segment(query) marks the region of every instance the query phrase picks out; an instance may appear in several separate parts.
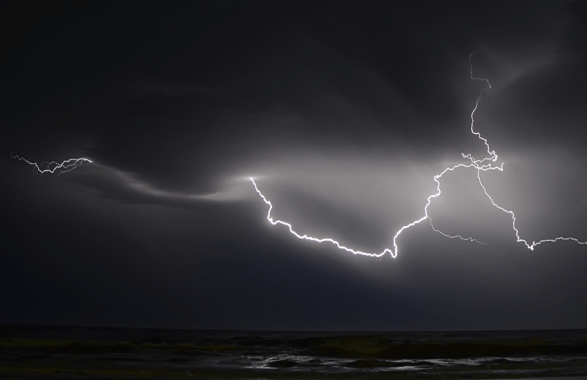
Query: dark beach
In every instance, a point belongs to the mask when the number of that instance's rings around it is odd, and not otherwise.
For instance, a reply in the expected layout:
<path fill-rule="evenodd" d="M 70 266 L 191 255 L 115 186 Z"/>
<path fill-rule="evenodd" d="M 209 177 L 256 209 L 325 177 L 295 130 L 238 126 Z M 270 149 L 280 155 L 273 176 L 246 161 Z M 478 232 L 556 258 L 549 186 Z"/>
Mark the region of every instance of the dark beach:
<path fill-rule="evenodd" d="M 325 379 L 452 379 L 567 378 L 587 376 L 587 330 L 515 331 L 455 332 L 282 332 L 214 331 L 39 326 L 5 324 L 0 327 L 0 378 L 91 378 L 152 379 L 186 377 L 214 379 Z"/>

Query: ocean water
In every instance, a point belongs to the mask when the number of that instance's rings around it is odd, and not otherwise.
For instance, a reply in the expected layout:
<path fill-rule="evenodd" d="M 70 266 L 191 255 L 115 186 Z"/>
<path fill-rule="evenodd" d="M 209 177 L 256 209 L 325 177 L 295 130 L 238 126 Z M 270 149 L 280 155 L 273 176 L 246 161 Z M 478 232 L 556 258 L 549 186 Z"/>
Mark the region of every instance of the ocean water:
<path fill-rule="evenodd" d="M 451 332 L 271 332 L 174 330 L 9 325 L 0 325 L 0 378 L 22 379 L 171 379 L 186 377 L 205 379 L 504 379 L 508 378 L 525 379 L 587 379 L 587 330 Z"/>

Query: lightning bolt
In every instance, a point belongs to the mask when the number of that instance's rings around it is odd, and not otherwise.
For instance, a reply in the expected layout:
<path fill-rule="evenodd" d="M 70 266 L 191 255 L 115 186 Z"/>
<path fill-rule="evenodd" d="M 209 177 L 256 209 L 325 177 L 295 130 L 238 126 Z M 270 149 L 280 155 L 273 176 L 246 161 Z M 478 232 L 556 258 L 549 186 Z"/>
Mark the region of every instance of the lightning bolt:
<path fill-rule="evenodd" d="M 518 243 L 523 243 L 530 250 L 543 243 L 549 242 L 554 243 L 558 241 L 572 241 L 578 244 L 587 245 L 587 242 L 581 241 L 573 237 L 558 237 L 530 242 L 521 238 L 516 225 L 516 217 L 513 211 L 504 208 L 496 203 L 488 192 L 481 179 L 481 172 L 497 170 L 503 172 L 503 162 L 499 165 L 495 164 L 499 156 L 491 148 L 487 139 L 475 130 L 475 114 L 479 106 L 480 101 L 484 93 L 492 88 L 489 80 L 484 78 L 474 76 L 473 71 L 472 57 L 477 51 L 469 53 L 470 75 L 471 80 L 484 82 L 486 86 L 480 93 L 470 114 L 470 132 L 481 140 L 486 147 L 487 156 L 481 159 L 477 159 L 471 154 L 460 153 L 469 163 L 462 163 L 446 168 L 432 178 L 436 183 L 436 192 L 428 196 L 423 211 L 423 216 L 401 227 L 395 234 L 393 238 L 393 248 L 385 248 L 381 253 L 371 253 L 353 249 L 345 246 L 331 238 L 318 238 L 296 232 L 290 223 L 280 220 L 275 220 L 271 215 L 273 204 L 263 195 L 254 179 L 250 178 L 255 190 L 268 206 L 267 219 L 272 225 L 282 225 L 288 228 L 290 233 L 299 239 L 322 243 L 329 243 L 334 245 L 339 249 L 352 253 L 372 257 L 381 257 L 388 253 L 395 259 L 399 251 L 397 241 L 402 232 L 424 221 L 428 220 L 433 231 L 447 238 L 464 240 L 484 245 L 488 244 L 474 238 L 448 234 L 436 229 L 428 212 L 428 208 L 434 199 L 439 197 L 442 193 L 440 180 L 444 174 L 457 170 L 471 168 L 476 169 L 478 182 L 484 193 L 494 207 L 511 216 L 513 229 Z M 24 162 L 34 167 L 35 172 L 41 174 L 58 172 L 58 175 L 71 171 L 85 164 L 93 162 L 87 158 L 72 158 L 59 162 L 54 161 L 37 163 L 11 153 L 11 157 Z"/>
<path fill-rule="evenodd" d="M 59 162 L 54 161 L 38 163 L 32 162 L 22 157 L 15 155 L 11 153 L 11 158 L 17 159 L 26 163 L 34 167 L 35 173 L 43 174 L 48 173 L 54 174 L 57 170 L 59 176 L 63 173 L 69 172 L 87 163 L 92 163 L 91 159 L 83 158 L 72 158 Z"/>
<path fill-rule="evenodd" d="M 534 241 L 530 244 L 527 240 L 520 238 L 519 232 L 516 226 L 516 218 L 514 212 L 498 205 L 489 194 L 481 179 L 481 172 L 497 170 L 503 172 L 503 161 L 500 166 L 495 164 L 498 158 L 496 152 L 492 150 L 487 139 L 475 130 L 475 114 L 479 106 L 480 101 L 484 93 L 493 87 L 488 79 L 474 76 L 473 71 L 472 57 L 478 50 L 469 54 L 470 76 L 471 80 L 482 81 L 487 85 L 480 93 L 470 114 L 470 132 L 482 141 L 486 147 L 488 156 L 481 159 L 475 159 L 472 154 L 460 154 L 471 163 L 465 164 L 461 163 L 447 168 L 432 178 L 437 183 L 436 192 L 428 197 L 423 212 L 423 216 L 401 227 L 395 234 L 393 238 L 393 249 L 385 248 L 381 253 L 371 253 L 353 249 L 345 246 L 331 238 L 317 238 L 296 232 L 290 223 L 280 220 L 274 220 L 271 214 L 273 207 L 272 203 L 262 194 L 253 178 L 249 178 L 256 191 L 262 199 L 269 207 L 266 219 L 273 225 L 282 225 L 288 228 L 290 233 L 299 239 L 322 243 L 329 243 L 334 245 L 339 249 L 355 254 L 373 257 L 381 257 L 388 252 L 395 259 L 399 251 L 397 240 L 402 232 L 428 219 L 432 230 L 446 237 L 465 241 L 469 241 L 485 245 L 488 244 L 471 237 L 464 237 L 460 235 L 449 235 L 435 228 L 428 213 L 428 209 L 433 199 L 438 197 L 442 194 L 440 180 L 445 173 L 459 169 L 472 168 L 476 169 L 478 181 L 484 193 L 494 207 L 512 216 L 512 227 L 515 232 L 517 242 L 523 242 L 528 249 L 533 250 L 538 245 L 546 242 L 569 241 L 584 245 L 587 243 L 572 237 L 559 237 Z"/>

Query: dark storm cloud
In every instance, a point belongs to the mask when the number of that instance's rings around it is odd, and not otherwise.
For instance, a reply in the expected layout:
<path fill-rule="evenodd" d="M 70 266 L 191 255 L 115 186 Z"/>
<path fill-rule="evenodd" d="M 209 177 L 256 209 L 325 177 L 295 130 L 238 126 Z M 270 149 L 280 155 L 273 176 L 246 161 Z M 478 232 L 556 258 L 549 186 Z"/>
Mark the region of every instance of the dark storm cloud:
<path fill-rule="evenodd" d="M 402 233 L 398 258 L 371 259 L 347 254 L 327 245 L 299 241 L 286 230 L 266 222 L 267 208 L 246 178 L 252 175 L 274 205 L 273 216 L 290 221 L 300 232 L 332 236 L 353 247 L 378 252 L 392 244 L 393 235 L 401 226 L 422 216 L 426 197 L 435 192 L 434 174 L 462 161 L 461 152 L 483 156 L 484 145 L 469 132 L 470 113 L 484 83 L 470 80 L 468 54 L 480 47 L 473 60 L 475 75 L 489 78 L 495 87 L 481 98 L 476 127 L 505 162 L 505 172 L 484 173 L 483 179 L 498 203 L 517 211 L 519 232 L 530 240 L 563 234 L 587 239 L 582 221 L 586 215 L 584 104 L 583 39 L 585 12 L 579 2 L 464 2 L 409 1 L 403 2 L 338 2 L 334 4 L 200 2 L 189 6 L 74 7 L 72 19 L 58 5 L 4 12 L 23 20 L 8 55 L 14 77 L 5 88 L 13 97 L 4 114 L 9 128 L 2 132 L 6 158 L 1 162 L 11 182 L 3 198 L 6 219 L 12 221 L 5 237 L 9 253 L 3 258 L 2 288 L 11 290 L 0 320 L 11 321 L 215 328 L 388 329 L 584 327 L 585 250 L 569 243 L 542 246 L 533 253 L 516 243 L 510 215 L 493 208 L 481 191 L 473 170 L 464 170 L 442 177 L 443 198 L 435 199 L 429 210 L 437 229 L 490 242 L 487 246 L 444 238 L 424 222 Z M 36 176 L 9 158 L 10 151 L 38 160 L 88 156 L 98 163 L 58 177 Z"/>
<path fill-rule="evenodd" d="M 90 155 L 110 165 L 133 172 L 151 181 L 168 186 L 197 186 L 199 191 L 211 191 L 216 178 L 231 170 L 247 171 L 247 161 L 254 161 L 259 151 L 348 149 L 400 151 L 408 142 L 423 162 L 463 140 L 462 129 L 452 127 L 447 130 L 446 125 L 466 121 L 468 107 L 478 88 L 467 79 L 466 55 L 482 41 L 485 45 L 499 44 L 502 52 L 551 42 L 553 23 L 548 17 L 552 4 L 530 7 L 525 3 L 513 3 L 505 13 L 499 7 L 486 4 L 466 5 L 451 2 L 440 5 L 435 3 L 358 5 L 349 2 L 333 9 L 318 7 L 309 13 L 291 8 L 268 7 L 265 14 L 274 14 L 270 21 L 260 16 L 258 7 L 247 8 L 239 18 L 230 10 L 227 19 L 215 19 L 202 25 L 180 22 L 150 47 L 154 53 L 146 52 L 126 89 L 121 91 L 112 106 L 114 111 L 101 122 L 101 134 Z M 468 86 L 468 99 L 458 94 Z M 264 154 L 255 161 L 266 161 L 271 154 Z M 132 145 L 136 148 L 131 154 L 127 148 Z M 205 30 L 209 39 L 201 36 Z"/>

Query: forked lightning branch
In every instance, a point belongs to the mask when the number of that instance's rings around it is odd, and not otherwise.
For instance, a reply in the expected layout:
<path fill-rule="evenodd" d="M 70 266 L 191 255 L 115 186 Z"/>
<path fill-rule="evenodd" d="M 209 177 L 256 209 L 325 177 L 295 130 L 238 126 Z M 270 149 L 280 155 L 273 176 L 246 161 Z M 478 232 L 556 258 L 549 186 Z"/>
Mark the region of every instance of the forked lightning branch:
<path fill-rule="evenodd" d="M 485 144 L 487 154 L 483 159 L 477 159 L 471 154 L 461 154 L 467 162 L 448 167 L 432 178 L 436 183 L 436 192 L 432 194 L 426 199 L 421 217 L 404 225 L 393 236 L 393 246 L 378 253 L 372 253 L 348 247 L 331 238 L 325 237 L 321 238 L 298 233 L 291 224 L 281 220 L 277 220 L 272 217 L 273 205 L 261 192 L 254 178 L 249 178 L 256 192 L 268 206 L 267 219 L 272 225 L 280 225 L 286 227 L 292 235 L 299 239 L 312 241 L 318 243 L 326 243 L 335 245 L 338 249 L 355 254 L 373 257 L 380 257 L 388 253 L 395 258 L 399 252 L 398 240 L 401 234 L 406 230 L 425 221 L 429 222 L 432 230 L 448 238 L 464 240 L 482 244 L 487 244 L 472 237 L 464 237 L 460 235 L 451 235 L 436 229 L 428 212 L 429 207 L 434 199 L 441 196 L 441 178 L 448 172 L 470 168 L 476 169 L 478 182 L 482 190 L 493 206 L 501 211 L 510 215 L 517 242 L 522 243 L 530 250 L 543 243 L 549 242 L 553 243 L 559 241 L 572 241 L 578 244 L 587 245 L 587 242 L 581 241 L 573 237 L 557 237 L 530 242 L 521 238 L 516 225 L 516 217 L 513 211 L 504 208 L 496 203 L 488 192 L 482 181 L 482 173 L 495 170 L 503 171 L 503 163 L 497 166 L 498 155 L 491 148 L 487 139 L 481 136 L 479 132 L 475 131 L 475 115 L 482 97 L 485 92 L 491 89 L 491 85 L 488 79 L 473 76 L 472 56 L 477 52 L 469 54 L 470 76 L 471 80 L 484 82 L 487 87 L 480 93 L 470 114 L 470 132 Z M 72 158 L 59 163 L 54 161 L 41 163 L 32 162 L 22 157 L 10 154 L 11 156 L 34 167 L 35 172 L 42 174 L 46 173 L 59 174 L 71 171 L 82 165 L 93 163 L 89 158 Z"/>
<path fill-rule="evenodd" d="M 287 227 L 292 234 L 299 239 L 308 240 L 319 243 L 327 243 L 334 244 L 337 248 L 351 253 L 373 257 L 380 257 L 388 253 L 395 258 L 399 252 L 398 239 L 402 232 L 427 220 L 434 231 L 446 237 L 466 241 L 470 241 L 482 244 L 487 244 L 471 237 L 464 237 L 460 235 L 449 235 L 435 228 L 428 213 L 428 209 L 433 199 L 438 198 L 442 194 L 440 180 L 445 173 L 459 169 L 470 168 L 476 169 L 478 182 L 481 188 L 494 207 L 510 215 L 512 219 L 512 227 L 515 232 L 517 242 L 522 243 L 532 251 L 537 245 L 548 242 L 565 241 L 573 241 L 579 244 L 587 245 L 587 243 L 572 237 L 559 237 L 530 242 L 520 237 L 516 224 L 516 218 L 514 212 L 498 205 L 489 194 L 482 181 L 481 173 L 494 170 L 503 171 L 503 164 L 495 165 L 498 155 L 491 148 L 487 139 L 481 136 L 479 132 L 475 131 L 475 115 L 483 94 L 491 88 L 491 84 L 488 79 L 473 76 L 472 56 L 477 52 L 469 53 L 470 76 L 472 80 L 481 81 L 486 84 L 485 89 L 480 93 L 470 114 L 470 129 L 472 134 L 478 137 L 486 146 L 487 156 L 481 159 L 477 159 L 470 154 L 461 154 L 468 162 L 445 168 L 442 172 L 432 177 L 436 184 L 436 192 L 428 197 L 425 204 L 422 217 L 402 226 L 395 234 L 393 238 L 393 248 L 385 248 L 381 253 L 372 253 L 354 249 L 345 246 L 331 238 L 317 238 L 296 232 L 291 224 L 281 220 L 275 220 L 271 215 L 274 206 L 262 193 L 253 178 L 250 179 L 256 191 L 262 199 L 269 207 L 266 219 L 273 225 L 281 225 Z"/>

